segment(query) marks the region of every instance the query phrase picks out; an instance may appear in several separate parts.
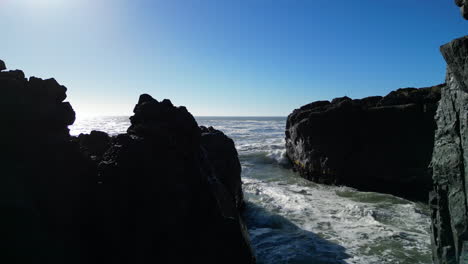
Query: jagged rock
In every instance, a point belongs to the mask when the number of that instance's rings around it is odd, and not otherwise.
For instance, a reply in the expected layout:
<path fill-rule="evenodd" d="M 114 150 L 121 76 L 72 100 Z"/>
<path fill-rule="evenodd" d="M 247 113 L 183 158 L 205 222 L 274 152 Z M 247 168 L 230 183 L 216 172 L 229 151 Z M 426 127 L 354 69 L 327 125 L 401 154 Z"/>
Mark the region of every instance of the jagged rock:
<path fill-rule="evenodd" d="M 96 160 L 100 160 L 100 159 L 110 146 L 111 140 L 110 136 L 106 133 L 101 131 L 97 131 L 93 130 L 90 134 L 80 134 L 77 139 L 83 152 L 87 153 L 89 157 Z"/>
<path fill-rule="evenodd" d="M 198 147 L 200 142 L 200 132 L 197 124 L 195 120 L 185 107 L 174 107 L 170 101 L 166 99 L 161 102 L 159 102 L 146 94 L 142 94 L 139 99 L 139 103 L 135 107 L 134 111 L 135 115 L 130 118 L 131 122 L 131 125 L 128 129 L 128 133 L 133 135 L 155 139 L 164 138 L 168 141 L 160 141 L 161 144 L 177 146 L 184 148 L 194 147 Z M 175 137 L 184 142 L 174 142 Z"/>
<path fill-rule="evenodd" d="M 433 259 L 435 264 L 444 264 L 461 263 L 460 258 L 463 251 L 468 251 L 468 232 L 467 189 L 466 180 L 468 176 L 467 168 L 468 162 L 467 150 L 468 144 L 468 36 L 455 40 L 441 47 L 441 51 L 447 63 L 447 73 L 446 78 L 447 86 L 442 89 L 442 95 L 437 112 L 436 119 L 438 128 L 435 135 L 435 142 L 431 166 L 433 170 L 434 190 L 431 196 L 430 203 L 432 211 L 432 235 Z"/>
<path fill-rule="evenodd" d="M 242 196 L 240 186 L 240 168 L 233 142 L 218 130 L 204 131 L 203 136 L 193 116 L 183 107 L 174 107 L 169 100 L 159 102 L 148 95 L 142 95 L 134 110 L 135 115 L 131 117 L 131 125 L 127 134 L 118 135 L 104 155 L 99 167 L 103 200 L 101 220 L 107 224 L 103 231 L 109 239 L 104 242 L 103 255 L 109 257 L 112 262 L 126 263 L 155 262 L 185 263 L 199 260 L 204 263 L 253 263 L 254 259 L 250 247 L 248 237 L 236 204 L 237 200 L 241 203 Z M 112 236 L 119 229 L 119 237 Z"/>
<path fill-rule="evenodd" d="M 466 0 L 455 0 L 456 5 L 460 7 L 460 11 L 462 15 L 465 19 L 468 19 L 468 1 Z"/>
<path fill-rule="evenodd" d="M 1 255 L 0 263 L 86 263 L 88 254 L 87 245 L 92 243 L 88 226 L 93 215 L 92 196 L 95 184 L 96 166 L 80 152 L 78 145 L 70 141 L 68 126 L 74 122 L 75 114 L 70 104 L 65 101 L 65 88 L 52 79 L 44 80 L 32 77 L 28 81 L 21 70 L 0 72 L 0 107 L 2 128 L 0 134 L 2 176 L 0 180 L 0 218 L 2 222 L 0 229 L 2 236 L 0 240 Z"/>
<path fill-rule="evenodd" d="M 0 100 L 1 122 L 4 126 L 0 132 L 2 176 L 0 180 L 0 234 L 1 263 L 70 263 L 74 264 L 95 263 L 251 263 L 255 262 L 249 243 L 248 236 L 240 214 L 242 199 L 239 162 L 233 142 L 221 132 L 212 129 L 202 133 L 191 114 L 183 107 L 174 107 L 169 100 L 157 101 L 148 95 L 142 95 L 135 108 L 128 134 L 119 135 L 112 138 L 105 133 L 96 131 L 74 138 L 69 135 L 68 125 L 74 123 L 75 115 L 70 103 L 64 102 L 67 90 L 53 79 L 44 80 L 33 77 L 27 80 L 21 71 L 0 71 Z"/>
<path fill-rule="evenodd" d="M 357 100 L 353 100 L 347 97 L 337 98 L 331 102 L 325 101 L 314 102 L 295 110 L 288 118 L 286 128 L 286 141 L 287 155 L 292 162 L 294 167 L 304 178 L 321 183 L 345 185 L 364 190 L 382 192 L 415 199 L 426 200 L 431 187 L 431 177 L 427 170 L 431 157 L 435 124 L 433 119 L 440 95 L 440 90 L 444 85 L 418 89 L 412 88 L 399 89 L 383 97 L 369 97 Z"/>

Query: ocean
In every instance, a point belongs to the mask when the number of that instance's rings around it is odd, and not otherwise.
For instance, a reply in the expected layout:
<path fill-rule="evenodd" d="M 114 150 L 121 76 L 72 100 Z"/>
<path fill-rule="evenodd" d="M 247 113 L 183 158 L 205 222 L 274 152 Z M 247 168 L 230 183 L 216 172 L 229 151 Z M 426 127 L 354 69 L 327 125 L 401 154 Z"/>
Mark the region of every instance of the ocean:
<path fill-rule="evenodd" d="M 242 168 L 242 181 L 247 204 L 245 216 L 252 244 L 259 264 L 280 264 L 284 263 L 297 264 L 327 264 L 338 263 L 361 264 L 432 264 L 430 246 L 430 218 L 429 209 L 426 204 L 413 202 L 390 195 L 370 192 L 361 192 L 351 188 L 316 184 L 303 179 L 291 170 L 285 155 L 284 138 L 286 117 L 196 117 L 199 125 L 212 126 L 230 136 L 235 142 Z M 70 127 L 72 136 L 98 129 L 113 135 L 126 132 L 129 125 L 128 117 L 90 117 L 77 119 L 74 125 Z"/>

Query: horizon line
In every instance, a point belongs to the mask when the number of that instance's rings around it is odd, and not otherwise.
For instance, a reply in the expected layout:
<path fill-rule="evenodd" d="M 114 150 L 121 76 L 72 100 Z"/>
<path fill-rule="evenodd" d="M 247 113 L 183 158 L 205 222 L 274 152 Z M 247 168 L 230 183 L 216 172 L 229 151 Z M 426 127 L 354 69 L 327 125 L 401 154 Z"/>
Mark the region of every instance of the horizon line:
<path fill-rule="evenodd" d="M 283 116 L 279 115 L 274 115 L 270 116 L 264 115 L 191 115 L 194 117 L 261 117 L 259 118 L 268 117 L 287 117 L 287 115 Z M 80 115 L 83 117 L 130 117 L 134 115 L 117 114 L 103 115 L 96 114 L 98 115 Z M 76 116 L 79 116 L 79 114 L 76 114 Z"/>

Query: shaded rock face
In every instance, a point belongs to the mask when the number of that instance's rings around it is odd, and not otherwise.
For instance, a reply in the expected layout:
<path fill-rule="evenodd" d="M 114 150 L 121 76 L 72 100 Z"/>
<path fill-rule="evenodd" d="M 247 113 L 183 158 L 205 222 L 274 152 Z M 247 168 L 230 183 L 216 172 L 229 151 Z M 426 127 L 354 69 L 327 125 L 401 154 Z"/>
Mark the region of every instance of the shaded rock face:
<path fill-rule="evenodd" d="M 244 205 L 240 174 L 241 176 L 241 166 L 238 158 L 238 154 L 234 144 L 233 140 L 226 136 L 222 132 L 211 127 L 208 128 L 201 126 L 201 141 L 202 147 L 211 162 L 212 170 L 218 177 L 217 177 L 228 190 L 231 195 L 235 198 L 235 204 L 238 209 L 242 209 Z"/>
<path fill-rule="evenodd" d="M 80 145 L 81 151 L 94 160 L 99 161 L 101 160 L 103 155 L 107 150 L 110 146 L 111 140 L 110 136 L 106 133 L 101 131 L 96 131 L 92 130 L 89 134 L 81 134 L 76 138 L 73 139 Z"/>
<path fill-rule="evenodd" d="M 112 137 L 103 132 L 93 131 L 89 134 L 71 138 L 67 127 L 74 122 L 75 114 L 70 104 L 65 101 L 67 89 L 52 79 L 44 80 L 32 77 L 27 81 L 21 71 L 2 71 L 0 75 L 2 124 L 1 137 L 3 153 L 1 159 L 3 170 L 0 187 L 1 226 L 0 259 L 2 263 L 189 263 L 255 263 L 247 233 L 239 213 L 243 203 L 240 178 L 240 165 L 233 142 L 221 132 L 214 129 L 199 128 L 193 116 L 183 107 L 174 107 L 169 100 L 159 102 L 148 95 L 142 95 L 134 110 L 128 133 Z"/>
<path fill-rule="evenodd" d="M 0 122 L 2 126 L 0 137 L 2 149 L 0 161 L 2 170 L 0 181 L 0 205 L 1 209 L 0 226 L 2 237 L 0 244 L 2 263 L 80 263 L 86 261 L 88 252 L 84 250 L 92 241 L 89 226 L 94 212 L 92 195 L 95 191 L 96 165 L 80 152 L 79 145 L 70 141 L 68 127 L 75 121 L 75 113 L 69 103 L 64 101 L 66 97 L 66 88 L 52 79 L 43 80 L 33 77 L 26 79 L 22 71 L 4 71 L 5 65 L 1 61 L 0 84 L 1 91 L 0 102 Z"/>
<path fill-rule="evenodd" d="M 441 47 L 441 51 L 448 65 L 446 78 L 447 86 L 442 89 L 442 97 L 437 112 L 436 119 L 438 128 L 436 132 L 433 156 L 431 166 L 433 170 L 434 190 L 431 194 L 430 204 L 432 211 L 432 230 L 433 254 L 434 264 L 466 263 L 460 260 L 463 250 L 468 250 L 467 184 L 466 186 L 468 158 L 467 154 L 468 142 L 468 36 L 455 40 Z"/>
<path fill-rule="evenodd" d="M 421 89 L 407 88 L 394 91 L 384 97 L 377 96 L 354 100 L 347 97 L 337 98 L 331 101 L 318 101 L 304 106 L 289 115 L 286 127 L 286 141 L 287 155 L 302 177 L 319 183 L 345 185 L 368 191 L 374 191 L 394 194 L 399 196 L 427 201 L 427 197 L 432 185 L 430 173 L 427 168 L 431 159 L 435 126 L 434 115 L 440 95 L 440 89 L 446 85 L 441 85 Z"/>
<path fill-rule="evenodd" d="M 455 0 L 456 5 L 460 7 L 460 11 L 462 16 L 466 19 L 468 19 L 468 1 L 466 0 Z"/>
<path fill-rule="evenodd" d="M 201 131 L 192 115 L 183 107 L 174 107 L 169 100 L 159 102 L 148 95 L 142 95 L 135 108 L 128 134 L 118 135 L 104 155 L 99 167 L 101 183 L 103 216 L 101 218 L 107 225 L 103 231 L 108 240 L 104 244 L 113 262 L 120 263 L 139 263 L 143 261 L 150 263 L 166 260 L 171 263 L 187 263 L 199 260 L 204 263 L 253 263 L 254 259 L 249 244 L 247 232 L 240 216 L 237 203 L 242 201 L 240 190 L 240 167 L 233 142 L 220 131 Z"/>

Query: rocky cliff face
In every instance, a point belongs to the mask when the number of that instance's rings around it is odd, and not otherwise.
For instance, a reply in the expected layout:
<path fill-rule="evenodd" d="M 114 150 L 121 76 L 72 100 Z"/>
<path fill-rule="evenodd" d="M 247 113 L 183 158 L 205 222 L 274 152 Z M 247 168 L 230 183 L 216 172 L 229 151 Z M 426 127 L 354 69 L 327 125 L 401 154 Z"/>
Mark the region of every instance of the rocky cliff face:
<path fill-rule="evenodd" d="M 112 137 L 97 131 L 74 138 L 70 137 L 67 126 L 73 124 L 75 114 L 69 103 L 64 103 L 66 89 L 54 80 L 26 79 L 21 71 L 4 71 L 4 64 L 0 61 L 1 112 L 4 129 L 0 130 L 3 151 L 2 158 L 1 201 L 1 260 L 5 263 L 121 263 L 255 263 L 247 233 L 240 214 L 243 203 L 240 176 L 241 168 L 233 142 L 221 132 L 211 128 L 199 128 L 193 116 L 183 107 L 174 107 L 169 100 L 159 102 L 148 95 L 142 95 L 135 107 L 128 133 Z"/>
<path fill-rule="evenodd" d="M 418 89 L 412 88 L 399 89 L 383 97 L 376 96 L 357 100 L 353 100 L 347 97 L 337 98 L 330 102 L 326 101 L 314 102 L 295 110 L 288 118 L 286 128 L 286 142 L 287 154 L 294 167 L 304 178 L 320 183 L 346 185 L 363 190 L 388 193 L 427 201 L 427 197 L 432 185 L 430 174 L 427 169 L 431 159 L 435 124 L 433 119 L 440 95 L 440 90 L 444 85 Z"/>
<path fill-rule="evenodd" d="M 460 11 L 462 15 L 465 19 L 468 19 L 468 1 L 466 0 L 455 0 L 455 3 L 460 7 Z"/>
<path fill-rule="evenodd" d="M 468 177 L 468 152 L 468 72 L 468 37 L 463 37 L 441 47 L 441 51 L 447 63 L 447 86 L 442 89 L 442 97 L 437 112 L 436 119 L 438 128 L 436 133 L 432 163 L 434 186 L 434 191 L 431 195 L 430 203 L 432 210 L 432 226 L 433 256 L 435 264 L 467 263 L 460 261 L 463 251 L 468 251 L 468 233 L 467 188 L 466 181 Z M 468 257 L 465 252 L 465 258 Z"/>

